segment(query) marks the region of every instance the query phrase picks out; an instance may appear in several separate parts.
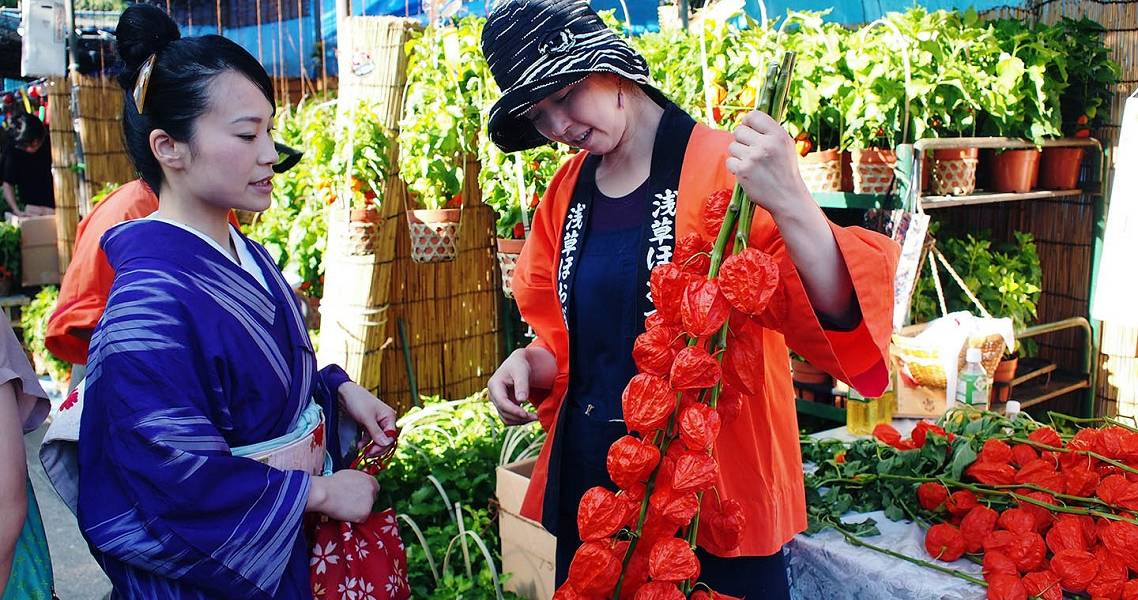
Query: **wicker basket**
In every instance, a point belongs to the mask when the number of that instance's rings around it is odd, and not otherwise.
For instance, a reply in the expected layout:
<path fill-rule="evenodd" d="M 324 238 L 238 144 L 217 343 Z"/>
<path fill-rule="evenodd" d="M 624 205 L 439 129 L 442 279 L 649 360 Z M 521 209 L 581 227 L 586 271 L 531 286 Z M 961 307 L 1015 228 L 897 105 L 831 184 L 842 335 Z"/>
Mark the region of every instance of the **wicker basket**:
<path fill-rule="evenodd" d="M 932 388 L 945 388 L 947 384 L 947 376 L 939 350 L 931 345 L 923 343 L 919 338 L 896 332 L 892 337 L 892 354 L 900 364 L 907 367 L 907 374 L 920 386 Z M 965 353 L 969 347 L 980 347 L 982 356 L 982 363 L 988 376 L 992 377 L 1004 353 L 1005 341 L 999 334 L 992 334 L 982 338 L 972 338 L 961 348 L 957 362 L 957 370 L 965 365 Z"/>

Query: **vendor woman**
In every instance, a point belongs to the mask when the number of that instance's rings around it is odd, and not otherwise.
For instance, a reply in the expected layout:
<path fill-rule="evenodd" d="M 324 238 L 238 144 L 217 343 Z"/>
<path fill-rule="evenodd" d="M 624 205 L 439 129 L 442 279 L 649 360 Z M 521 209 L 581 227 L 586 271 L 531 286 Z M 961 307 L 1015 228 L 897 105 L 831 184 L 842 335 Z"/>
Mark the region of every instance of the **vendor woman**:
<path fill-rule="evenodd" d="M 522 316 L 538 335 L 532 344 L 509 355 L 489 381 L 490 396 L 505 423 L 515 425 L 539 419 L 547 434 L 522 510 L 557 536 L 557 583 L 563 582 L 579 539 L 575 518 L 583 491 L 600 484 L 614 489 L 604 466 L 609 445 L 627 432 L 621 413 L 621 394 L 636 370 L 631 347 L 652 307 L 647 288 L 649 269 L 670 259 L 676 240 L 694 231 L 711 240 L 701 225 L 705 198 L 739 183 L 756 208 L 750 246 L 772 254 L 781 269 L 776 300 L 761 320 L 766 361 L 752 366 L 765 374 L 763 392 L 745 399 L 738 416 L 725 425 L 715 447 L 721 466 L 714 496 L 740 501 L 747 520 L 741 547 L 718 557 L 701 546 L 702 580 L 719 592 L 750 598 L 788 598 L 783 545 L 807 526 L 804 486 L 787 347 L 870 397 L 881 395 L 888 378 L 886 351 L 891 329 L 893 279 L 898 250 L 888 238 L 862 229 L 839 227 L 829 222 L 806 188 L 798 170 L 793 140 L 769 115 L 752 111 L 732 134 L 698 124 L 650 84 L 647 62 L 605 25 L 585 0 L 503 0 L 494 7 L 483 32 L 482 49 L 503 95 L 490 110 L 489 135 L 502 150 L 512 153 L 555 141 L 581 150 L 557 172 L 537 212 L 511 285 Z M 527 401 L 536 406 L 536 415 L 522 408 Z"/>

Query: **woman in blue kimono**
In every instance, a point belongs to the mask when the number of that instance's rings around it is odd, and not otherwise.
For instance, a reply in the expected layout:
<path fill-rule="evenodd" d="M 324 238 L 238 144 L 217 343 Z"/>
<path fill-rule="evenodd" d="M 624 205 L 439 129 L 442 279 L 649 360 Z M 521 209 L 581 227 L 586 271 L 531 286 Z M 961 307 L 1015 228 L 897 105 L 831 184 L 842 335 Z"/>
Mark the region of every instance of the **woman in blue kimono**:
<path fill-rule="evenodd" d="M 121 224 L 105 234 L 102 245 L 116 275 L 105 312 L 92 336 L 79 447 L 79 524 L 93 553 L 112 581 L 117 597 L 148 599 L 187 598 L 311 598 L 308 555 L 300 523 L 306 512 L 320 513 L 339 520 L 362 521 L 370 512 L 378 488 L 374 478 L 348 469 L 325 476 L 271 467 L 234 450 L 287 436 L 314 415 L 313 394 L 331 394 L 381 448 L 393 442 L 384 432 L 394 430 L 395 413 L 334 366 L 316 371 L 313 348 L 292 292 L 267 252 L 228 224 L 231 209 L 262 211 L 269 207 L 276 150 L 270 134 L 274 110 L 272 83 L 261 65 L 240 46 L 218 35 L 179 39 L 178 28 L 162 10 L 138 3 L 124 11 L 116 32 L 118 50 L 126 65 L 120 81 L 126 91 L 123 124 L 127 149 L 142 178 L 159 194 L 159 210 L 151 217 Z"/>

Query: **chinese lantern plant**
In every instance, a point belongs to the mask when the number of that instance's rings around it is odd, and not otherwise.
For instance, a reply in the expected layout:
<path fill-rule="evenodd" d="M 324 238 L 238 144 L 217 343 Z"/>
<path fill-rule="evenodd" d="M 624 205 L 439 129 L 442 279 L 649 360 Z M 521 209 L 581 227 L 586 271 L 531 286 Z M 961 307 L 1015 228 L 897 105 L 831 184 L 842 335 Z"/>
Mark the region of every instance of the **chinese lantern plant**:
<path fill-rule="evenodd" d="M 712 591 L 695 588 L 701 567 L 695 553 L 697 542 L 713 553 L 727 553 L 738 548 L 745 522 L 739 502 L 711 493 L 720 468 L 713 451 L 720 429 L 737 414 L 742 396 L 757 394 L 763 384 L 761 373 L 744 365 L 762 364 L 762 329 L 751 320 L 762 315 L 777 290 L 778 267 L 772 256 L 746 246 L 754 207 L 737 185 L 734 191 L 720 190 L 705 200 L 702 224 L 705 236 L 716 236 L 713 246 L 696 232 L 678 240 L 673 262 L 654 267 L 649 283 L 657 311 L 646 320 L 644 333 L 634 342 L 633 357 L 640 372 L 627 384 L 621 401 L 629 433 L 610 446 L 606 465 L 617 492 L 599 486 L 586 491 L 579 506 L 578 527 L 583 543 L 571 562 L 567 580 L 554 597 L 659 598 L 725 597 Z M 794 55 L 787 52 L 781 66 L 772 64 L 760 94 L 759 108 L 778 119 L 782 116 Z"/>

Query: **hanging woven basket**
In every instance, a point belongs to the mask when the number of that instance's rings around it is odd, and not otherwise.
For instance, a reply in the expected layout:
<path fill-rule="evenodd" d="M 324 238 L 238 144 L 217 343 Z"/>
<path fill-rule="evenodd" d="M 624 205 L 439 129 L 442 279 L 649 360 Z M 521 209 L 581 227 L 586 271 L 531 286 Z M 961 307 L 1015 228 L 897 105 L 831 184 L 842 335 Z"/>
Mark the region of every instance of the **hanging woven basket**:
<path fill-rule="evenodd" d="M 525 240 L 497 238 L 497 256 L 500 268 L 502 283 L 502 288 L 506 297 L 513 298 L 511 283 L 517 262 L 525 242 Z"/>
<path fill-rule="evenodd" d="M 942 149 L 933 151 L 933 166 L 932 170 L 933 184 L 933 193 L 937 195 L 968 195 L 974 192 L 976 185 L 976 175 L 978 160 L 978 148 L 966 148 L 964 149 Z"/>
<path fill-rule="evenodd" d="M 896 155 L 893 150 L 875 149 L 860 150 L 856 149 L 852 151 L 853 181 L 854 192 L 860 194 L 883 194 L 888 193 L 894 179 L 894 166 L 896 162 Z"/>
<path fill-rule="evenodd" d="M 840 192 L 842 188 L 842 176 L 841 153 L 836 149 L 830 149 L 810 153 L 798 159 L 800 173 L 809 191 L 813 193 L 826 192 Z"/>
<path fill-rule="evenodd" d="M 458 208 L 434 210 L 408 210 L 407 215 L 411 244 L 411 258 L 415 263 L 434 263 L 452 261 L 458 256 L 458 236 L 462 210 Z"/>

